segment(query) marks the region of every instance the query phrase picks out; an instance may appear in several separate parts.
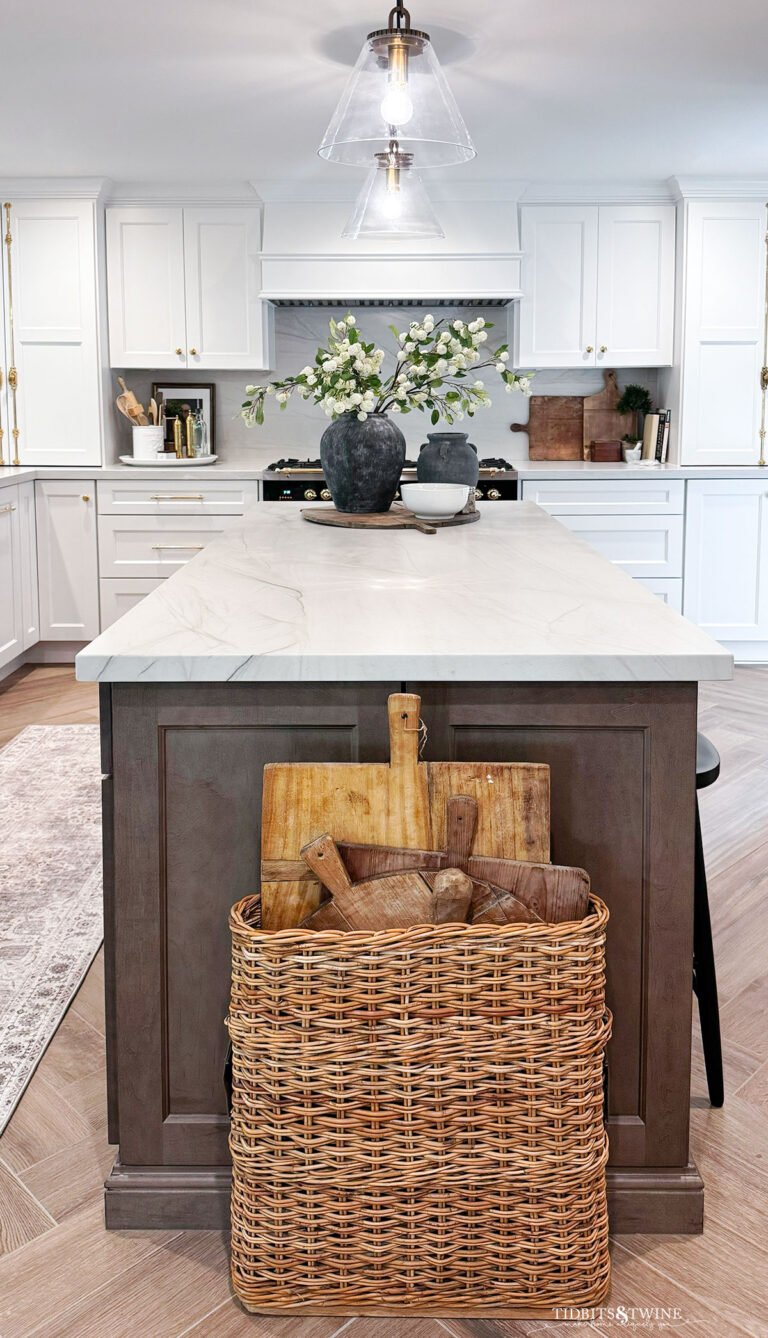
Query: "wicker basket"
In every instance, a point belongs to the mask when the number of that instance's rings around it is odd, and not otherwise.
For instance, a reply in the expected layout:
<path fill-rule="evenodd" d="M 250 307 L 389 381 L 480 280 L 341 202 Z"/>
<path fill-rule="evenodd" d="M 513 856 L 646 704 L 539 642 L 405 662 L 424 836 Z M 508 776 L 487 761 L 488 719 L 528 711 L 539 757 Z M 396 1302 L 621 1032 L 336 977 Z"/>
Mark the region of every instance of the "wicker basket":
<path fill-rule="evenodd" d="M 376 933 L 261 932 L 258 898 L 247 898 L 232 909 L 233 979 L 229 1024 L 233 1053 L 232 1160 L 232 1275 L 235 1292 L 248 1310 L 346 1314 L 535 1315 L 559 1306 L 592 1305 L 604 1298 L 609 1282 L 602 1060 L 611 1025 L 604 1000 L 605 905 L 596 897 L 584 921 L 553 925 L 433 926 Z"/>

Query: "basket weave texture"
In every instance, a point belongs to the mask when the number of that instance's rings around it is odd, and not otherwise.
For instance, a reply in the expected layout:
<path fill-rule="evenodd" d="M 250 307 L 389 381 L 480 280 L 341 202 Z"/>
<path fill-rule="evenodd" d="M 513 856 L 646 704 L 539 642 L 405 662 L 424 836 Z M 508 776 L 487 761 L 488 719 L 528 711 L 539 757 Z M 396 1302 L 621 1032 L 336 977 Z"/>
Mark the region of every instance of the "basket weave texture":
<path fill-rule="evenodd" d="M 605 906 L 596 896 L 584 921 L 550 925 L 440 925 L 373 933 L 261 932 L 258 898 L 247 898 L 232 909 L 233 973 L 229 1025 L 233 1054 L 232 1161 L 232 1275 L 235 1292 L 247 1309 L 350 1313 L 484 1313 L 594 1304 L 604 1297 L 610 1280 L 605 1179 L 607 1144 L 603 1118 L 603 1054 L 611 1028 L 604 997 Z"/>

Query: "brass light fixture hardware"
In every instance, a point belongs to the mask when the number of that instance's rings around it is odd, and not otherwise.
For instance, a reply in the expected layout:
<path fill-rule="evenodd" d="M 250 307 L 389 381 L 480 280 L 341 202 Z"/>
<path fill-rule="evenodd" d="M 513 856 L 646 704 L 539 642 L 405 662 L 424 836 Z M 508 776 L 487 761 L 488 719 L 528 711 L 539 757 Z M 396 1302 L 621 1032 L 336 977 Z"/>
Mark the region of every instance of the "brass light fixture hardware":
<path fill-rule="evenodd" d="M 11 364 L 8 370 L 8 383 L 11 389 L 12 423 L 11 433 L 13 440 L 13 457 L 11 462 L 14 467 L 20 466 L 19 449 L 19 435 L 17 405 L 17 395 L 18 377 L 15 362 L 15 349 L 13 303 L 11 202 L 4 202 L 6 221 L 5 242 L 7 257 L 8 324 L 9 325 L 10 357 Z"/>
<path fill-rule="evenodd" d="M 768 217 L 767 219 L 765 239 L 766 253 L 766 262 L 764 310 L 763 364 L 760 376 L 760 383 L 762 395 L 760 428 L 759 433 L 759 453 L 758 466 L 766 467 L 765 443 L 766 439 L 766 400 L 768 393 Z M 768 216 L 768 203 L 766 209 Z"/>

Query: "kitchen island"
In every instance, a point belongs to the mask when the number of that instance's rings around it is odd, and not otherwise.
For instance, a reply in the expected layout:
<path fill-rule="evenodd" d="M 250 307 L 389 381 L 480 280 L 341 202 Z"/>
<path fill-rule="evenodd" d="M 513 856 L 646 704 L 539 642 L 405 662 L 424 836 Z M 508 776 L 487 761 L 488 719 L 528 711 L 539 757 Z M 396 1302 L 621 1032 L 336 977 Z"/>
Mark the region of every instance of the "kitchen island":
<path fill-rule="evenodd" d="M 348 531 L 305 524 L 295 507 L 260 508 L 107 630 L 77 658 L 78 677 L 102 684 L 109 1116 L 119 1156 L 105 1188 L 109 1227 L 213 1227 L 227 1222 L 229 1176 L 224 1068 L 229 977 L 228 907 L 258 887 L 262 767 L 272 761 L 374 761 L 388 758 L 386 698 L 391 691 L 417 691 L 428 730 L 426 759 L 545 762 L 552 770 L 552 859 L 583 866 L 609 907 L 608 1000 L 615 1017 L 609 1060 L 609 1199 L 613 1231 L 700 1231 L 704 1188 L 688 1153 L 695 755 L 697 681 L 731 677 L 731 656 L 533 504 L 501 502 L 484 507 L 481 524 L 426 535 L 412 531 Z"/>

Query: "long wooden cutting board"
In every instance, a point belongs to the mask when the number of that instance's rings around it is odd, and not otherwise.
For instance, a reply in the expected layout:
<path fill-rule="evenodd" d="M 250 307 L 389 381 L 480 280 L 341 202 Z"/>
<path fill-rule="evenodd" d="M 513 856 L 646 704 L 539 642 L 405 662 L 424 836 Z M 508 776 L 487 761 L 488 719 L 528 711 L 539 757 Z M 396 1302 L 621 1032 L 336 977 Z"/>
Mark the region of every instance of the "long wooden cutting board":
<path fill-rule="evenodd" d="M 446 799 L 452 794 L 474 795 L 478 802 L 478 822 L 474 845 L 476 853 L 541 862 L 549 861 L 549 768 L 543 764 L 507 763 L 425 763 L 419 761 L 420 698 L 414 694 L 393 694 L 388 701 L 391 762 L 387 763 L 281 763 L 265 766 L 262 814 L 262 925 L 271 930 L 296 926 L 320 904 L 320 886 L 301 858 L 301 848 L 326 831 L 338 842 L 368 843 L 434 850 L 445 840 Z"/>

